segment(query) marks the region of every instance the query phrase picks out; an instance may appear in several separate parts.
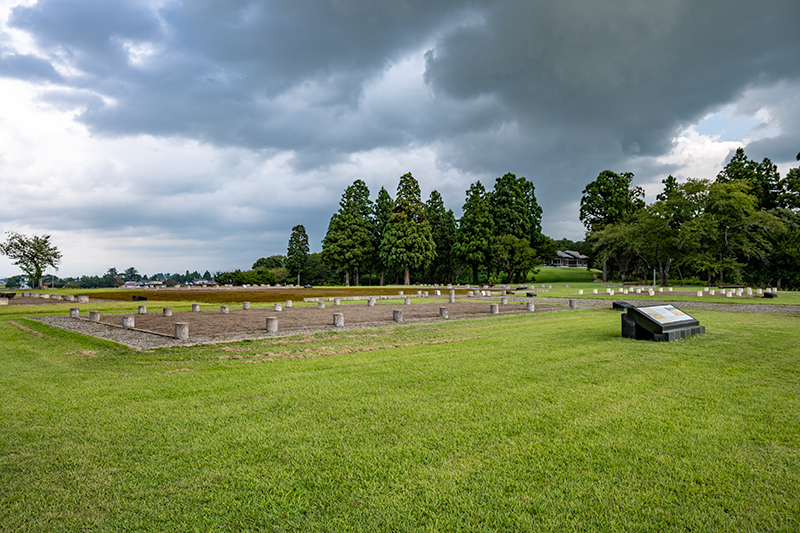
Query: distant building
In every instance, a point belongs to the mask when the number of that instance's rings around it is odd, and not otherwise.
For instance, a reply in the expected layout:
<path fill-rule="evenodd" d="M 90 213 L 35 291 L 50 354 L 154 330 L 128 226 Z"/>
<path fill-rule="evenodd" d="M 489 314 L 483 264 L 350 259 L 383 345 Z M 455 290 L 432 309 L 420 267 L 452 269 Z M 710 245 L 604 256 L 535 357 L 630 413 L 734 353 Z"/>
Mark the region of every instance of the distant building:
<path fill-rule="evenodd" d="M 205 287 L 212 286 L 217 286 L 218 284 L 217 282 L 204 279 L 196 279 L 186 284 L 189 285 Z"/>
<path fill-rule="evenodd" d="M 550 261 L 549 265 L 551 266 L 582 267 L 588 267 L 588 256 L 582 254 L 576 251 L 567 250 L 565 251 L 557 251 L 556 255 L 557 256 Z"/>

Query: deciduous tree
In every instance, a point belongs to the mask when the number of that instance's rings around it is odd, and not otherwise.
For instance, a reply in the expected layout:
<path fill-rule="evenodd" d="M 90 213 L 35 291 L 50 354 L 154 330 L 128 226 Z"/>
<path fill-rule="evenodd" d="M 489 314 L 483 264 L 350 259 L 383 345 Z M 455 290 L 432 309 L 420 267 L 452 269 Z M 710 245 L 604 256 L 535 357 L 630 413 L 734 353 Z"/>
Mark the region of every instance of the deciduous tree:
<path fill-rule="evenodd" d="M 631 183 L 634 176 L 630 173 L 617 174 L 609 170 L 605 170 L 599 174 L 596 180 L 588 184 L 584 190 L 580 205 L 580 219 L 590 233 L 601 229 L 606 225 L 618 222 L 631 215 L 644 206 L 644 191 L 639 187 L 631 187 Z M 608 255 L 603 257 L 603 281 L 607 281 L 607 263 Z"/>
<path fill-rule="evenodd" d="M 41 288 L 41 280 L 44 269 L 49 266 L 57 269 L 61 261 L 62 255 L 58 248 L 52 244 L 50 235 L 34 235 L 29 237 L 15 232 L 6 232 L 7 238 L 5 242 L 0 245 L 0 253 L 9 257 L 15 265 L 19 266 L 28 277 L 31 284 L 37 288 Z"/>

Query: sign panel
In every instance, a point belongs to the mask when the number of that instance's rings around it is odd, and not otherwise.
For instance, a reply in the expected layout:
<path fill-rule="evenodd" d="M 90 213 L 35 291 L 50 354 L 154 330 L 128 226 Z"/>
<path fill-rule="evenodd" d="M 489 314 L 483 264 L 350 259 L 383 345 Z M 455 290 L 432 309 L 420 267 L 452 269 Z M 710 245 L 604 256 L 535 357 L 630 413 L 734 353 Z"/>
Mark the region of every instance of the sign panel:
<path fill-rule="evenodd" d="M 694 319 L 692 317 L 671 305 L 643 307 L 637 309 L 659 324 L 663 326 Z"/>

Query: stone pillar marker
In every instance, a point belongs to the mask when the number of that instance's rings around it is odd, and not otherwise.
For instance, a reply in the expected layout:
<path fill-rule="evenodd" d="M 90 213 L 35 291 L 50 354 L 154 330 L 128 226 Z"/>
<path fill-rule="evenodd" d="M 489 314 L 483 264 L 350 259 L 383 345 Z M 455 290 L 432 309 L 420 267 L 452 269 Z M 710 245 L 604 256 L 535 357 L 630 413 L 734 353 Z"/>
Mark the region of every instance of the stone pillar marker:
<path fill-rule="evenodd" d="M 250 302 L 248 301 L 243 301 L 242 304 L 243 310 L 249 310 L 250 308 Z"/>
<path fill-rule="evenodd" d="M 286 308 L 292 308 L 292 304 L 293 304 L 292 300 L 286 300 L 285 305 Z"/>
<path fill-rule="evenodd" d="M 446 307 L 440 307 L 439 310 L 439 314 L 442 319 L 448 319 L 449 317 L 448 308 Z"/>
<path fill-rule="evenodd" d="M 449 303 L 455 303 L 455 291 L 453 290 L 451 290 L 449 296 Z"/>
<path fill-rule="evenodd" d="M 569 305 L 570 309 L 577 309 L 577 301 L 574 299 L 570 299 L 569 301 Z"/>
<path fill-rule="evenodd" d="M 85 296 L 78 296 L 77 299 L 78 303 L 88 303 L 89 301 L 89 296 Z"/>
<path fill-rule="evenodd" d="M 50 297 L 53 300 L 62 300 L 62 296 L 59 294 L 51 294 Z"/>
<path fill-rule="evenodd" d="M 344 325 L 344 317 L 343 313 L 334 313 L 333 316 L 333 325 L 336 327 L 343 327 Z"/>
<path fill-rule="evenodd" d="M 490 313 L 493 314 L 499 314 L 499 305 L 497 304 L 490 304 Z"/>
<path fill-rule="evenodd" d="M 275 312 L 276 311 L 282 311 L 282 304 L 280 303 L 275 303 L 273 308 Z"/>
<path fill-rule="evenodd" d="M 163 308 L 163 310 L 162 312 L 164 317 L 169 317 L 173 316 L 172 308 Z"/>
<path fill-rule="evenodd" d="M 126 329 L 133 329 L 135 326 L 135 321 L 133 316 L 125 316 L 127 317 L 123 317 L 123 328 Z"/>
<path fill-rule="evenodd" d="M 367 302 L 367 306 L 370 307 L 374 307 L 376 301 L 374 297 L 370 297 Z"/>
<path fill-rule="evenodd" d="M 673 287 L 669 287 L 668 290 L 668 292 L 673 292 Z"/>
<path fill-rule="evenodd" d="M 67 301 L 73 301 L 75 300 L 75 296 L 70 294 L 62 296 L 64 297 L 62 298 Z"/>
<path fill-rule="evenodd" d="M 70 308 L 70 318 L 79 318 L 80 314 L 80 309 L 78 308 Z"/>
<path fill-rule="evenodd" d="M 615 291 L 613 290 L 609 290 L 609 293 L 608 294 L 613 296 L 615 293 Z"/>
<path fill-rule="evenodd" d="M 598 294 L 598 289 L 593 289 L 593 294 Z"/>
<path fill-rule="evenodd" d="M 334 305 L 337 306 L 341 305 L 340 298 L 334 298 Z"/>
<path fill-rule="evenodd" d="M 200 305 L 198 304 L 192 304 L 191 309 L 192 312 L 199 312 L 200 310 Z"/>
<path fill-rule="evenodd" d="M 38 297 L 42 299 L 50 299 L 51 294 L 39 294 Z"/>
<path fill-rule="evenodd" d="M 229 314 L 229 306 L 225 305 L 221 305 L 223 306 L 220 306 L 220 313 L 223 314 Z"/>
<path fill-rule="evenodd" d="M 441 295 L 441 291 L 439 290 L 435 290 L 434 293 L 435 296 L 439 296 Z"/>
<path fill-rule="evenodd" d="M 533 302 L 527 302 L 527 309 L 529 312 L 533 312 L 535 311 L 535 307 Z"/>
<path fill-rule="evenodd" d="M 0 299 L 0 306 L 5 306 L 9 305 L 9 299 L 5 297 L 1 298 Z"/>
<path fill-rule="evenodd" d="M 404 301 L 404 305 L 411 305 L 411 301 L 410 298 L 405 298 Z"/>
<path fill-rule="evenodd" d="M 504 288 L 501 292 L 501 296 L 506 296 L 507 294 L 507 292 Z"/>
<path fill-rule="evenodd" d="M 709 293 L 711 296 L 715 296 L 716 291 L 714 290 L 710 290 Z"/>
<path fill-rule="evenodd" d="M 404 295 L 404 291 L 400 290 L 402 291 L 398 291 L 398 295 L 402 296 Z"/>
<path fill-rule="evenodd" d="M 267 317 L 266 320 L 266 327 L 267 333 L 276 333 L 278 330 L 278 318 L 276 317 Z"/>
<path fill-rule="evenodd" d="M 399 323 L 403 321 L 403 315 L 402 310 L 393 310 L 393 321 Z"/>
<path fill-rule="evenodd" d="M 429 296 L 429 292 L 427 291 L 423 291 L 422 296 L 426 298 Z"/>
<path fill-rule="evenodd" d="M 506 297 L 501 297 L 500 303 L 502 304 L 500 305 L 507 305 L 508 303 L 508 298 Z"/>
<path fill-rule="evenodd" d="M 583 295 L 584 293 L 583 289 L 580 289 L 578 292 L 579 295 Z"/>
<path fill-rule="evenodd" d="M 182 340 L 188 340 L 189 336 L 189 324 L 184 322 L 175 322 L 175 338 Z"/>
<path fill-rule="evenodd" d="M 94 311 L 90 311 L 89 316 L 90 321 L 92 322 L 99 323 L 100 321 L 100 311 L 98 310 L 92 310 Z"/>
<path fill-rule="evenodd" d="M 700 297 L 702 297 L 704 295 L 704 291 L 700 290 L 697 291 L 697 296 Z"/>
<path fill-rule="evenodd" d="M 472 297 L 474 294 L 474 292 L 470 290 L 471 291 L 468 291 L 467 295 L 468 297 Z"/>

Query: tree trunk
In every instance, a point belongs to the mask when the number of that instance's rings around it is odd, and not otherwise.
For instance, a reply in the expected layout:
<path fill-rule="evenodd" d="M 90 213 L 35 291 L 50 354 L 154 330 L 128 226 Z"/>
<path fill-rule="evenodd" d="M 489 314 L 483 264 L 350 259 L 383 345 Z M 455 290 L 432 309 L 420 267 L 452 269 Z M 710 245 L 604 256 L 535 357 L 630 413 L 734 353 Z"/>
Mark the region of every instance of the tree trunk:
<path fill-rule="evenodd" d="M 300 272 L 298 272 L 297 279 L 297 284 L 299 287 L 300 283 Z"/>
<path fill-rule="evenodd" d="M 349 269 L 346 269 L 345 274 L 345 286 L 349 286 L 350 284 L 350 273 Z"/>
<path fill-rule="evenodd" d="M 381 270 L 380 275 L 380 286 L 384 286 L 384 277 L 385 271 L 383 270 Z"/>
<path fill-rule="evenodd" d="M 607 274 L 607 260 L 605 259 L 603 260 L 603 264 L 602 271 L 603 269 L 602 278 L 603 282 L 607 282 L 608 281 Z"/>
<path fill-rule="evenodd" d="M 355 278 L 355 285 L 358 286 L 360 285 L 360 273 L 358 267 L 356 267 L 355 270 L 354 274 Z"/>
<path fill-rule="evenodd" d="M 404 285 L 410 285 L 410 267 L 405 267 L 404 274 Z"/>

